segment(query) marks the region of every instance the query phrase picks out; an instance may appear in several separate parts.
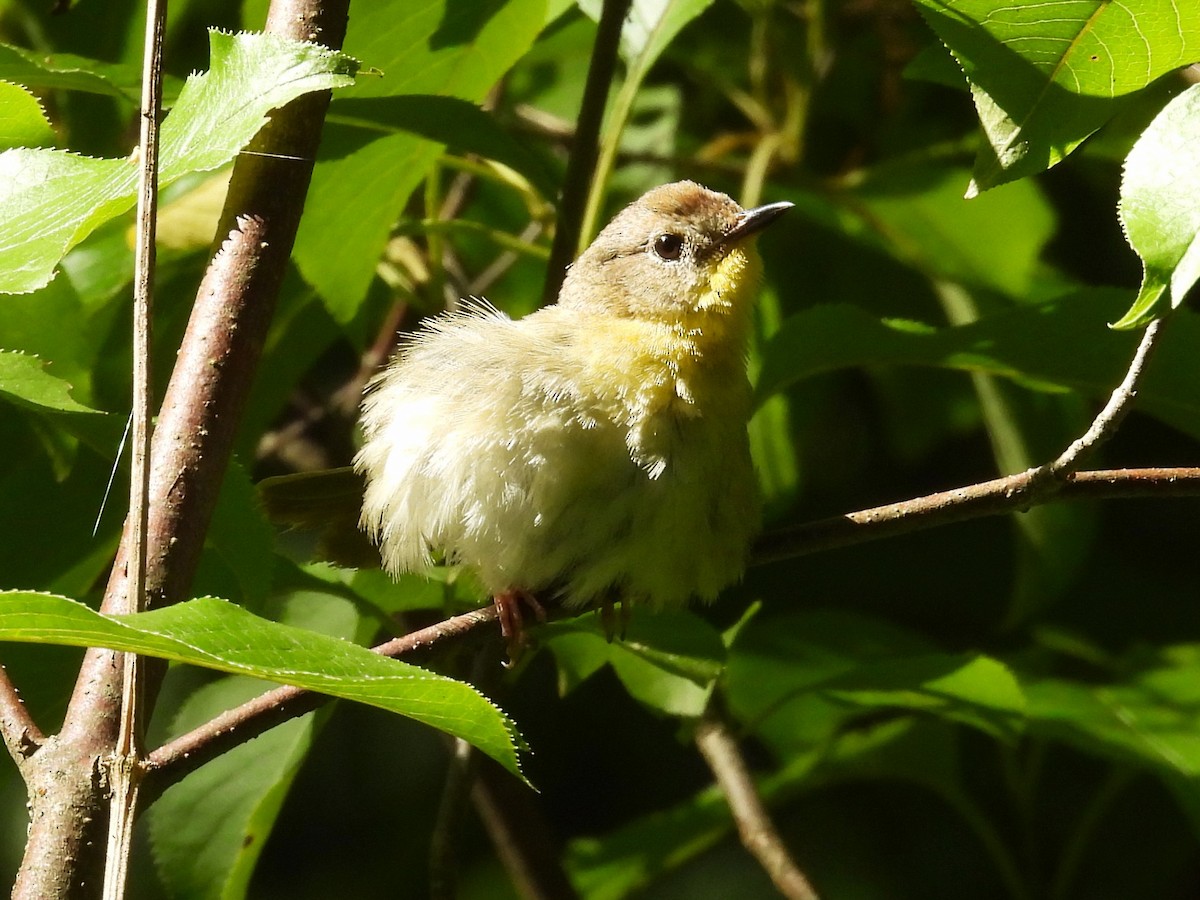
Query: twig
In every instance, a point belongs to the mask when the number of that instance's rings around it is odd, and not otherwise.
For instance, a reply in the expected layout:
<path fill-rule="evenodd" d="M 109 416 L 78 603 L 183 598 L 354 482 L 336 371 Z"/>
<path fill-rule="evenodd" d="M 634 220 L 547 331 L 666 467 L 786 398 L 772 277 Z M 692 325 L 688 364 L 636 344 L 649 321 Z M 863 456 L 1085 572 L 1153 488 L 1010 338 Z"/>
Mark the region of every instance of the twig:
<path fill-rule="evenodd" d="M 123 612 L 138 612 L 146 607 L 152 396 L 151 353 L 152 308 L 156 262 L 156 220 L 158 195 L 159 139 L 163 75 L 162 58 L 168 0 L 148 0 L 145 26 L 139 144 L 140 156 L 137 210 L 137 237 L 134 254 L 133 361 L 131 429 L 132 451 L 129 514 L 132 524 L 129 578 L 121 607 Z M 142 670 L 136 653 L 121 654 L 122 687 L 116 746 L 106 770 L 110 789 L 108 834 L 102 895 L 107 900 L 120 900 L 125 894 L 137 806 L 144 724 Z"/>
<path fill-rule="evenodd" d="M 548 265 L 542 300 L 544 305 L 551 303 L 557 298 L 567 268 L 578 252 L 585 211 L 595 172 L 599 151 L 598 140 L 609 88 L 613 78 L 623 24 L 631 5 L 631 0 L 604 0 L 573 143 L 565 174 L 555 234 Z"/>
<path fill-rule="evenodd" d="M 19 767 L 41 747 L 45 740 L 45 736 L 34 721 L 4 667 L 0 665 L 0 734 L 13 759 Z"/>
<path fill-rule="evenodd" d="M 500 254 L 471 281 L 467 292 L 473 296 L 481 296 L 486 295 L 491 286 L 502 277 L 520 259 L 520 254 L 512 250 L 506 250 Z M 529 222 L 517 237 L 518 241 L 526 245 L 532 245 L 542 234 L 545 228 L 542 222 L 536 220 Z"/>
<path fill-rule="evenodd" d="M 1112 393 L 1108 401 L 1084 435 L 1075 441 L 1055 460 L 1046 467 L 1049 474 L 1059 481 L 1080 468 L 1089 456 L 1114 434 L 1131 409 L 1151 355 L 1157 346 L 1164 320 L 1159 319 L 1152 322 L 1146 327 L 1133 359 L 1122 381 Z"/>
<path fill-rule="evenodd" d="M 765 807 L 733 737 L 719 715 L 711 706 L 698 723 L 694 739 L 698 749 L 708 765 L 729 807 L 743 845 L 758 861 L 782 895 L 790 900 L 817 900 L 817 895 L 807 878 L 792 859 Z"/>
<path fill-rule="evenodd" d="M 1074 478 L 1077 468 L 1113 434 L 1130 410 L 1161 331 L 1161 319 L 1148 325 L 1123 379 L 1085 433 L 1053 461 L 1011 476 L 808 524 L 763 536 L 754 548 L 753 562 L 769 562 L 978 517 L 1027 510 L 1061 493 L 1098 498 L 1131 494 L 1109 492 L 1126 479 L 1110 472 L 1105 478 Z M 1175 470 L 1118 470 L 1140 472 L 1136 480 L 1138 489 L 1163 482 L 1149 472 L 1171 472 L 1166 478 L 1174 495 L 1194 488 L 1189 472 L 1195 470 L 1179 469 Z"/>

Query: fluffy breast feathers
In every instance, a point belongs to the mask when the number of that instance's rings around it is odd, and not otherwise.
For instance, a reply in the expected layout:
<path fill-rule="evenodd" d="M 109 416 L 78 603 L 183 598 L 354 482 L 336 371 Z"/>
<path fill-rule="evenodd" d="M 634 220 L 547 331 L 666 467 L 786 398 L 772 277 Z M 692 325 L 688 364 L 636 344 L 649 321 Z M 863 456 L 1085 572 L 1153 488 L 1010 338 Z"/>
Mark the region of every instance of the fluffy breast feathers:
<path fill-rule="evenodd" d="M 369 475 L 361 524 L 380 545 L 385 566 L 394 573 L 427 569 L 441 552 L 448 560 L 473 566 L 493 593 L 513 588 L 558 595 L 567 605 L 580 606 L 611 596 L 663 606 L 681 604 L 693 597 L 708 599 L 739 576 L 760 515 L 746 432 L 749 398 L 740 339 L 705 340 L 711 329 L 616 318 L 553 305 L 516 322 L 484 304 L 430 321 L 403 347 L 394 363 L 369 391 L 362 417 L 365 441 L 355 466 Z"/>

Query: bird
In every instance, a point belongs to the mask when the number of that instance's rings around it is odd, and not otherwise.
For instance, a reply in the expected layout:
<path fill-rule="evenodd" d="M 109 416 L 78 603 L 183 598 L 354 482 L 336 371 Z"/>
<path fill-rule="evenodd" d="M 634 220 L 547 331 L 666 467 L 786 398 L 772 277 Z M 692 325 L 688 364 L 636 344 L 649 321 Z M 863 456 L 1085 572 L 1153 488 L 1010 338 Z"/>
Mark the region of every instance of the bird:
<path fill-rule="evenodd" d="M 428 571 L 439 562 L 472 568 L 491 595 L 510 654 L 525 641 L 522 604 L 544 620 L 544 602 L 574 610 L 601 607 L 611 640 L 611 613 L 619 601 L 624 621 L 632 604 L 662 610 L 711 600 L 743 576 L 752 540 L 761 528 L 761 503 L 746 430 L 753 403 L 745 359 L 762 266 L 754 238 L 793 204 L 781 201 L 745 210 L 730 197 L 687 180 L 653 188 L 619 212 L 568 269 L 556 302 L 516 320 L 477 297 L 430 319 L 402 338 L 392 360 L 365 390 L 360 419 L 363 440 L 353 463 L 366 484 L 359 525 L 379 548 L 383 566 L 391 574 Z"/>

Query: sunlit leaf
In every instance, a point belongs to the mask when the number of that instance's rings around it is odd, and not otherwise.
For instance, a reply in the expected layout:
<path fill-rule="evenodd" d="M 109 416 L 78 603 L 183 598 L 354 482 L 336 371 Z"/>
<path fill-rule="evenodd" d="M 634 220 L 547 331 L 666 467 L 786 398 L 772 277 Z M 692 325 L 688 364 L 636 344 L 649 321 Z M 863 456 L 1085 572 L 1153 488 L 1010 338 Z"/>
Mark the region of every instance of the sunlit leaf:
<path fill-rule="evenodd" d="M 75 401 L 71 396 L 71 384 L 45 372 L 43 361 L 34 356 L 21 353 L 0 350 L 0 396 L 44 409 L 62 412 L 80 412 L 89 413 L 97 411 Z"/>
<path fill-rule="evenodd" d="M 274 561 L 274 530 L 264 516 L 257 494 L 244 469 L 234 462 L 226 471 L 206 539 L 206 546 L 210 554 L 220 560 L 231 576 L 237 595 L 228 595 L 251 610 L 258 611 L 271 586 Z"/>
<path fill-rule="evenodd" d="M 993 734 L 1012 737 L 1020 726 L 1024 700 L 1014 676 L 999 661 L 978 655 L 938 653 L 913 634 L 878 620 L 832 612 L 814 612 L 774 617 L 759 616 L 745 628 L 730 651 L 727 680 L 731 707 L 740 719 L 781 747 L 814 746 L 830 737 L 838 719 L 817 712 L 845 702 L 860 708 L 919 711 L 972 725 Z"/>
<path fill-rule="evenodd" d="M 259 618 L 226 601 L 204 598 L 149 612 L 119 616 L 103 616 L 69 598 L 25 592 L 0 592 L 0 640 L 102 647 L 192 664 L 233 674 L 248 675 L 378 707 L 403 715 L 467 740 L 519 776 L 516 752 L 519 738 L 510 720 L 472 687 L 395 660 L 382 657 L 352 643 Z"/>
<path fill-rule="evenodd" d="M 25 88 L 19 85 L 0 81 L 0 150 L 15 147 L 36 147 L 54 145 L 55 134 L 38 100 Z"/>
<path fill-rule="evenodd" d="M 140 72 L 133 66 L 110 63 L 66 53 L 40 54 L 27 49 L 0 43 L 0 78 L 30 87 L 60 89 L 107 95 L 120 98 L 136 105 L 140 96 Z"/>
<path fill-rule="evenodd" d="M 659 57 L 682 28 L 711 5 L 713 0 L 633 0 L 621 34 L 621 54 L 627 63 L 643 70 L 648 69 Z M 592 18 L 598 21 L 603 0 L 581 0 L 580 7 Z"/>
<path fill-rule="evenodd" d="M 1071 389 L 1092 397 L 1106 397 L 1118 383 L 1136 348 L 1137 335 L 1114 331 L 1106 326 L 1128 305 L 1128 294 L 1114 290 L 1089 290 L 987 317 L 968 325 L 939 329 L 908 321 L 880 320 L 853 306 L 819 306 L 789 318 L 766 350 L 757 392 L 762 398 L 798 379 L 834 369 L 866 365 L 918 365 L 994 374 L 1041 387 Z M 1200 435 L 1200 372 L 1195 365 L 1194 343 L 1200 340 L 1200 318 L 1181 309 L 1168 330 L 1139 395 L 1139 408 L 1193 435 Z"/>
<path fill-rule="evenodd" d="M 1011 3 L 1004 0 L 917 0 L 918 8 L 959 61 L 970 83 L 979 116 L 990 145 L 978 157 L 969 194 L 1054 166 L 1115 113 L 1117 98 L 1139 90 L 1166 72 L 1200 59 L 1200 5 L 1169 0 L 1147 0 L 1134 4 L 1094 0 L 1065 0 L 1055 3 Z"/>
<path fill-rule="evenodd" d="M 1131 309 L 1113 327 L 1130 328 L 1146 323 L 1181 305 L 1200 275 L 1200 166 L 1200 85 L 1194 85 L 1169 103 L 1141 136 L 1126 159 L 1121 195 L 1120 216 L 1128 241 L 1143 260 L 1144 274 L 1141 290 Z"/>
<path fill-rule="evenodd" d="M 1194 662 L 1185 670 L 1159 669 L 1132 683 L 1094 685 L 1057 679 L 1038 680 L 1025 684 L 1030 729 L 1033 733 L 1067 742 L 1092 753 L 1193 778 L 1200 776 L 1200 723 L 1197 719 L 1195 689 L 1197 669 Z M 1179 684 L 1165 693 L 1160 686 L 1173 681 L 1190 684 L 1181 694 Z"/>
<path fill-rule="evenodd" d="M 1056 222 L 1051 207 L 1036 184 L 1027 180 L 967 201 L 961 195 L 966 172 L 953 166 L 901 163 L 873 167 L 844 199 L 861 213 L 883 248 L 902 262 L 928 275 L 988 287 L 1020 298 L 1028 292 L 1041 252 L 1054 233 Z M 1020 229 L 1011 225 L 1021 221 Z"/>
<path fill-rule="evenodd" d="M 293 42 L 269 34 L 232 34 L 211 32 L 212 70 L 191 77 L 162 127 L 160 183 L 165 186 L 185 174 L 217 168 L 232 159 L 264 124 L 266 113 L 307 92 L 350 84 L 357 64 L 350 58 L 317 45 Z M 61 256 L 100 225 L 134 206 L 138 168 L 135 159 L 94 159 L 59 150 L 13 149 L 0 153 L 0 292 L 17 293 L 32 291 L 48 283 Z"/>

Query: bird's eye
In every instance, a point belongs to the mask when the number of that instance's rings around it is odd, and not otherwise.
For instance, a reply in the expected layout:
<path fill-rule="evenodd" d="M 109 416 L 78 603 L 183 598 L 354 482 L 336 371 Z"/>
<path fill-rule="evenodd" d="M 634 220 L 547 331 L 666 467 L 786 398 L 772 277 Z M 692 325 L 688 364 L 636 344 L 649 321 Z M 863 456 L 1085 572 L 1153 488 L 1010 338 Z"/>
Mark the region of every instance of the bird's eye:
<path fill-rule="evenodd" d="M 654 239 L 653 248 L 657 256 L 664 260 L 671 261 L 678 260 L 682 252 L 684 241 L 680 235 L 672 233 L 664 233 L 659 235 Z"/>

